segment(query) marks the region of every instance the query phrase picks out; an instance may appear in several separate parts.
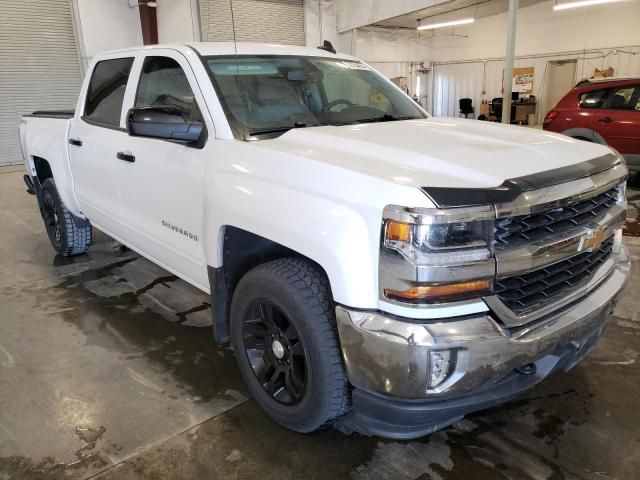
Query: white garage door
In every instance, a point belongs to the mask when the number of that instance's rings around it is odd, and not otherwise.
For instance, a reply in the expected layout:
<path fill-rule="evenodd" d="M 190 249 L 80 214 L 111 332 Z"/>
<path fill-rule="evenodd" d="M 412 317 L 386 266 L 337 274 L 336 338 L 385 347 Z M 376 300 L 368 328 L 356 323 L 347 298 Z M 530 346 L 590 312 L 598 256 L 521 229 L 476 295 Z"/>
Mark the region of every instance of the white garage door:
<path fill-rule="evenodd" d="M 303 0 L 233 0 L 233 18 L 235 22 L 236 40 L 247 42 L 259 42 L 298 45 L 304 45 L 304 21 Z M 231 0 L 200 0 L 202 31 L 203 41 L 233 41 L 232 16 Z"/>
<path fill-rule="evenodd" d="M 81 84 L 82 74 L 72 18 L 71 6 L 69 0 L 44 1 L 40 0 L 2 0 L 0 7 L 0 165 L 21 162 L 18 139 L 19 116 L 40 109 L 57 109 L 74 107 Z"/>

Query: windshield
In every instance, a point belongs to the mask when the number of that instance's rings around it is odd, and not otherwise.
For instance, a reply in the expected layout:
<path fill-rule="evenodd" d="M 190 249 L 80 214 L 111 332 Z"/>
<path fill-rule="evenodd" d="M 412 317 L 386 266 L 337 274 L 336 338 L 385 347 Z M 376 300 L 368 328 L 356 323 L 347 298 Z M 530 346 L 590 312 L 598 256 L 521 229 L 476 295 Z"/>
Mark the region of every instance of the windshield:
<path fill-rule="evenodd" d="M 359 123 L 426 118 L 413 100 L 398 90 L 379 74 L 361 62 L 320 57 L 268 56 L 249 56 L 227 57 L 212 56 L 204 58 L 213 82 L 235 134 L 241 136 L 283 132 L 288 129 L 324 125 L 342 125 Z"/>

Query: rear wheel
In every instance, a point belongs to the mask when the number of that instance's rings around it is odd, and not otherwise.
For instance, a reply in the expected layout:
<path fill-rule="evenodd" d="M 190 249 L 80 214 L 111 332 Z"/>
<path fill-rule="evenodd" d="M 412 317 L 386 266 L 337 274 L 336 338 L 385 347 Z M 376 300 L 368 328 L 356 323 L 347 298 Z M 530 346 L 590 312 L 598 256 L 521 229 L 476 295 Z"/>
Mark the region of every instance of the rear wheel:
<path fill-rule="evenodd" d="M 92 228 L 88 220 L 80 218 L 72 214 L 66 207 L 60 198 L 53 178 L 49 178 L 42 184 L 42 215 L 47 233 L 53 247 L 60 255 L 69 256 L 85 253 L 90 245 L 92 240 Z"/>
<path fill-rule="evenodd" d="M 322 272 L 312 263 L 301 259 L 284 258 L 261 265 L 248 272 L 240 281 L 234 293 L 231 310 L 231 335 L 238 365 L 251 394 L 264 411 L 277 422 L 290 429 L 301 432 L 309 432 L 330 424 L 347 410 L 347 380 L 334 327 L 335 322 L 328 282 Z"/>

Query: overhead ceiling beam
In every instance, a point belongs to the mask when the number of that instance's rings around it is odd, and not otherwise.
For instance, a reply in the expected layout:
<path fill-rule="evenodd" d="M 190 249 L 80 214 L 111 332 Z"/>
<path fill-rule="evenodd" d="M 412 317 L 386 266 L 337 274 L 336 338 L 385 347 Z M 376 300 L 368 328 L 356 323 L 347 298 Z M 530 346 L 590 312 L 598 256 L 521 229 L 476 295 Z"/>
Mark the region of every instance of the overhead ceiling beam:
<path fill-rule="evenodd" d="M 445 3 L 451 0 L 396 0 L 392 1 L 384 0 L 338 0 L 338 5 L 337 26 L 340 33 L 376 23 L 427 8 Z"/>

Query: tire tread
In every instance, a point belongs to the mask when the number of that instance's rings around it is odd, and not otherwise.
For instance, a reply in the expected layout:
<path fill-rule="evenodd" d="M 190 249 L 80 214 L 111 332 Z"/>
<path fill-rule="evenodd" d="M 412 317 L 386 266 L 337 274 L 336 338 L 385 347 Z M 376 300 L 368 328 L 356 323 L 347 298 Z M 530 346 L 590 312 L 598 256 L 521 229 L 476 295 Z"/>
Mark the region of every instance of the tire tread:
<path fill-rule="evenodd" d="M 258 275 L 262 278 L 278 278 L 291 288 L 310 314 L 308 323 L 321 348 L 321 353 L 327 367 L 322 383 L 329 390 L 322 398 L 322 404 L 317 415 L 295 426 L 295 430 L 302 432 L 309 432 L 329 426 L 348 411 L 349 407 L 348 379 L 346 374 L 338 341 L 334 307 L 328 279 L 322 270 L 313 263 L 303 258 L 285 257 L 262 264 L 254 268 L 249 274 Z"/>
<path fill-rule="evenodd" d="M 59 249 L 55 248 L 62 256 L 72 256 L 85 253 L 92 242 L 92 228 L 90 222 L 86 219 L 79 218 L 71 213 L 64 204 L 60 198 L 54 179 L 49 177 L 44 183 L 42 187 L 43 191 L 47 188 L 54 197 L 56 204 L 61 210 L 63 214 L 59 219 L 61 222 L 61 229 L 64 229 L 63 234 L 62 243 Z"/>

